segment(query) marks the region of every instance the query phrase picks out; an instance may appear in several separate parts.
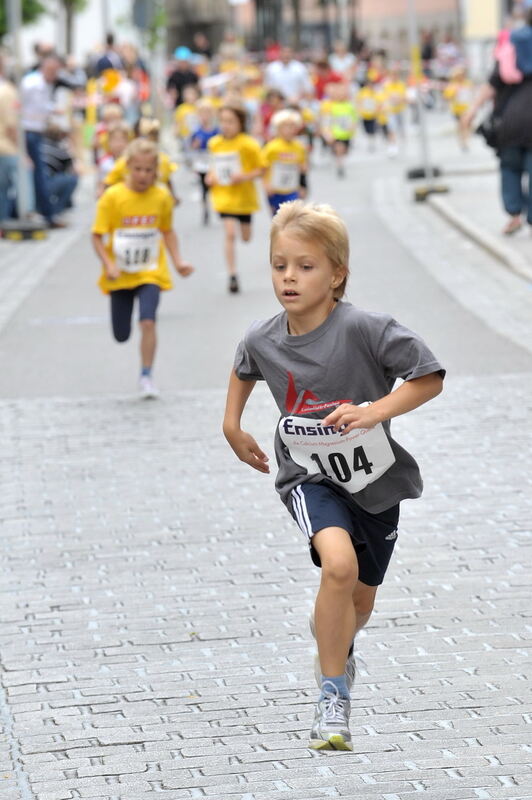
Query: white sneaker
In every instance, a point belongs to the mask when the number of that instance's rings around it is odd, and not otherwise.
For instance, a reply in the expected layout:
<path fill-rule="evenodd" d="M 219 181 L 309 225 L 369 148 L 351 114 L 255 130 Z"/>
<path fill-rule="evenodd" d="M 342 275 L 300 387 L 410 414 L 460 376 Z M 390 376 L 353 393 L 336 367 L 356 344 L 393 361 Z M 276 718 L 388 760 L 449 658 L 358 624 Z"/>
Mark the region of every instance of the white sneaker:
<path fill-rule="evenodd" d="M 139 388 L 141 397 L 146 399 L 155 398 L 159 397 L 159 391 L 154 384 L 150 376 L 141 376 L 139 382 Z"/>

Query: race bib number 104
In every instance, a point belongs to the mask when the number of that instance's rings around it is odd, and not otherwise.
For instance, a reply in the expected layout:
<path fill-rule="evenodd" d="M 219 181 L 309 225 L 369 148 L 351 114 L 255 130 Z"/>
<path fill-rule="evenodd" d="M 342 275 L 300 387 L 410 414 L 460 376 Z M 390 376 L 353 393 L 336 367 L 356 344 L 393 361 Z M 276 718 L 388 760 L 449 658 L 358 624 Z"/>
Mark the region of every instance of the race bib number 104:
<path fill-rule="evenodd" d="M 294 416 L 282 417 L 279 423 L 280 438 L 287 448 L 293 461 L 306 469 L 309 475 L 321 473 L 353 494 L 357 493 L 383 475 L 396 460 L 385 432 L 381 424 L 369 429 L 354 429 L 344 436 L 332 426 L 324 426 L 320 420 Z"/>

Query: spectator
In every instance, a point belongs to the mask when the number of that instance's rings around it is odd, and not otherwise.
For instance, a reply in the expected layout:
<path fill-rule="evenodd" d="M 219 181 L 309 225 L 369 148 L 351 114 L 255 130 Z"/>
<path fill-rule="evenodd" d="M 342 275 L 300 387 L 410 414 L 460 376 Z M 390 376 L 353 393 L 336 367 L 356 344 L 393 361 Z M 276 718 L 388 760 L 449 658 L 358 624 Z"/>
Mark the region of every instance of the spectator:
<path fill-rule="evenodd" d="M 65 223 L 55 219 L 55 212 L 50 200 L 50 190 L 48 178 L 42 156 L 43 136 L 49 118 L 54 108 L 53 93 L 54 87 L 62 62 L 56 54 L 45 56 L 39 69 L 25 76 L 22 80 L 20 86 L 21 114 L 22 125 L 25 135 L 27 153 L 33 164 L 33 177 L 37 211 L 42 214 L 50 228 L 65 228 Z"/>
<path fill-rule="evenodd" d="M 212 57 L 212 49 L 209 41 L 206 35 L 202 32 L 195 33 L 193 38 L 194 48 L 194 52 L 199 55 L 210 61 Z"/>
<path fill-rule="evenodd" d="M 265 84 L 267 88 L 275 89 L 282 93 L 286 97 L 289 102 L 298 102 L 302 96 L 312 88 L 310 77 L 307 69 L 304 64 L 294 58 L 292 48 L 285 45 L 281 51 L 281 56 L 279 60 L 273 62 L 267 66 L 265 74 Z"/>
<path fill-rule="evenodd" d="M 99 58 L 96 64 L 96 75 L 99 76 L 106 70 L 112 69 L 119 70 L 123 68 L 123 61 L 115 45 L 114 35 L 112 33 L 108 33 L 106 37 L 106 46 L 104 54 Z"/>
<path fill-rule="evenodd" d="M 324 98 L 327 85 L 335 83 L 341 83 L 343 79 L 342 75 L 334 71 L 326 60 L 321 61 L 316 61 L 313 79 L 316 99 L 322 101 Z"/>
<path fill-rule="evenodd" d="M 191 68 L 190 61 L 192 54 L 189 48 L 181 46 L 176 49 L 174 55 L 177 63 L 174 70 L 169 77 L 167 83 L 167 90 L 176 108 L 179 105 L 183 102 L 183 91 L 186 86 L 197 86 L 199 82 L 198 74 Z"/>
<path fill-rule="evenodd" d="M 345 80 L 352 80 L 356 66 L 356 59 L 354 55 L 348 51 L 345 43 L 341 40 L 337 40 L 334 44 L 333 52 L 329 58 L 329 63 L 333 72 L 340 74 Z"/>
<path fill-rule="evenodd" d="M 16 188 L 17 155 L 18 151 L 17 142 L 17 117 L 18 99 L 16 87 L 4 77 L 4 62 L 0 54 L 0 223 L 12 215 Z"/>
<path fill-rule="evenodd" d="M 519 83 L 512 83 L 503 80 L 501 73 L 501 64 L 498 59 L 489 81 L 481 87 L 477 96 L 468 110 L 461 118 L 461 125 L 467 130 L 471 125 L 478 110 L 488 101 L 493 101 L 493 111 L 489 120 L 481 126 L 487 141 L 496 150 L 500 166 L 502 203 L 510 219 L 501 232 L 505 235 L 512 235 L 522 227 L 524 213 L 529 226 L 532 226 L 532 194 L 526 185 L 532 186 L 532 78 L 525 78 Z M 532 10 L 529 10 L 528 24 L 532 25 Z"/>
<path fill-rule="evenodd" d="M 72 197 L 78 182 L 78 176 L 75 170 L 72 155 L 66 143 L 68 132 L 60 123 L 50 121 L 44 135 L 42 145 L 42 159 L 45 167 L 50 195 L 50 202 L 52 206 L 54 215 L 60 215 L 64 210 L 72 207 Z"/>

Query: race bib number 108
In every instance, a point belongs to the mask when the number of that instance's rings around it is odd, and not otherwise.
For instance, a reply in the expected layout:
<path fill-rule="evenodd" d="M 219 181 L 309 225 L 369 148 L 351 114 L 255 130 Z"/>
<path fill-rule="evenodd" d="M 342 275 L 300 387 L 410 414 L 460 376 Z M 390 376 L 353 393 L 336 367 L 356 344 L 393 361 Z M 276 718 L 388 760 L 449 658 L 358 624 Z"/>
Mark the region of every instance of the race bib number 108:
<path fill-rule="evenodd" d="M 282 417 L 279 423 L 280 438 L 287 448 L 293 461 L 306 469 L 309 475 L 321 473 L 354 495 L 383 475 L 396 460 L 385 432 L 381 424 L 369 429 L 355 429 L 343 436 L 331 426 L 324 426 L 320 420 L 294 416 Z"/>

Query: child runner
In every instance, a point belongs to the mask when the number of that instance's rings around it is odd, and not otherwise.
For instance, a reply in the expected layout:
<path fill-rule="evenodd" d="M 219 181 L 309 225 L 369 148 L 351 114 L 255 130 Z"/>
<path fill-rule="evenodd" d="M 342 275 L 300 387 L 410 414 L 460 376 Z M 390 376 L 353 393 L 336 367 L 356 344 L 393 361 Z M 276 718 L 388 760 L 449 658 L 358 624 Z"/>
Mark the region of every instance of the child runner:
<path fill-rule="evenodd" d="M 277 133 L 276 137 L 268 142 L 262 149 L 262 163 L 266 171 L 264 177 L 264 184 L 272 215 L 276 213 L 281 203 L 291 201 L 303 196 L 307 185 L 307 152 L 304 146 L 295 139 L 302 125 L 302 116 L 295 111 L 287 110 L 276 112 L 272 119 L 272 124 Z"/>
<path fill-rule="evenodd" d="M 238 348 L 230 379 L 223 432 L 238 458 L 263 473 L 269 472 L 268 458 L 251 435 L 241 429 L 241 415 L 257 380 L 266 380 L 281 414 L 275 437 L 275 452 L 279 467 L 275 487 L 308 540 L 312 562 L 323 569 L 315 609 L 315 625 L 321 669 L 320 690 L 309 741 L 312 748 L 351 750 L 349 686 L 354 678 L 353 638 L 371 616 L 378 586 L 382 583 L 396 540 L 400 500 L 419 497 L 423 486 L 416 461 L 390 435 L 390 420 L 427 402 L 441 391 L 444 370 L 420 337 L 384 313 L 366 312 L 342 300 L 348 278 L 349 242 L 345 225 L 331 207 L 295 201 L 282 206 L 271 223 L 270 255 L 274 293 L 285 310 L 271 319 L 252 324 Z M 405 382 L 393 390 L 397 377 Z"/>
<path fill-rule="evenodd" d="M 467 151 L 468 147 L 469 131 L 466 127 L 460 124 L 461 117 L 467 112 L 472 101 L 473 86 L 467 75 L 466 67 L 460 65 L 453 68 L 451 72 L 450 80 L 443 92 L 444 99 L 448 101 L 451 111 L 457 123 L 457 136 L 459 144 L 463 151 Z"/>
<path fill-rule="evenodd" d="M 337 176 L 341 178 L 345 177 L 345 158 L 351 144 L 351 140 L 355 135 L 358 118 L 356 107 L 349 97 L 350 89 L 348 82 L 341 82 L 329 84 L 327 88 L 329 97 L 328 116 L 328 127 L 324 127 L 323 134 L 327 142 L 331 146 L 336 162 Z"/>
<path fill-rule="evenodd" d="M 181 259 L 176 235 L 172 227 L 173 201 L 168 191 L 162 186 L 154 185 L 156 177 L 158 152 L 155 144 L 144 139 L 136 139 L 128 147 L 126 156 L 128 171 L 126 180 L 106 190 L 99 200 L 92 235 L 93 246 L 102 263 L 102 272 L 99 282 L 100 289 L 111 297 L 111 316 L 114 338 L 121 343 L 129 339 L 134 301 L 138 297 L 141 337 L 140 349 L 141 359 L 140 393 L 144 397 L 155 397 L 159 394 L 152 380 L 152 370 L 156 347 L 156 334 L 155 323 L 160 291 L 171 289 L 172 283 L 165 253 L 166 246 L 177 272 L 186 278 L 194 269 Z"/>
<path fill-rule="evenodd" d="M 214 209 L 218 212 L 223 221 L 225 237 L 225 255 L 229 278 L 229 291 L 234 294 L 240 290 L 236 268 L 236 245 L 237 223 L 239 224 L 242 240 L 248 242 L 251 238 L 251 224 L 252 214 L 260 208 L 254 180 L 262 174 L 260 146 L 256 140 L 246 134 L 246 112 L 242 106 L 227 104 L 221 107 L 219 114 L 219 125 L 221 133 L 210 140 L 208 146 L 214 162 L 205 179 L 207 186 L 211 187 L 211 196 Z"/>
<path fill-rule="evenodd" d="M 109 128 L 107 135 L 107 146 L 105 154 L 98 159 L 98 180 L 97 197 L 101 196 L 106 187 L 105 182 L 106 177 L 115 165 L 118 159 L 122 157 L 131 138 L 131 131 L 126 122 L 118 122 Z"/>
<path fill-rule="evenodd" d="M 174 201 L 174 205 L 180 205 L 180 199 L 176 194 L 172 182 L 172 175 L 177 171 L 178 167 L 176 163 L 172 161 L 168 155 L 162 151 L 158 149 L 158 158 L 157 181 L 167 188 L 171 195 Z M 152 118 L 144 117 L 138 121 L 137 129 L 138 137 L 143 138 L 154 143 L 158 146 L 160 130 L 160 124 L 158 120 Z M 128 168 L 127 162 L 125 157 L 121 157 L 116 162 L 104 180 L 105 186 L 111 186 L 126 179 Z"/>
<path fill-rule="evenodd" d="M 190 85 L 183 88 L 183 102 L 176 107 L 174 118 L 176 136 L 179 142 L 184 161 L 187 166 L 190 166 L 191 160 L 189 144 L 191 135 L 195 132 L 199 123 L 197 109 L 197 105 L 199 98 L 199 92 L 196 86 Z"/>
<path fill-rule="evenodd" d="M 357 94 L 357 105 L 365 132 L 368 138 L 368 148 L 371 153 L 375 148 L 374 143 L 377 130 L 377 120 L 379 105 L 376 83 L 368 78 L 361 86 Z"/>
<path fill-rule="evenodd" d="M 208 143 L 210 139 L 219 134 L 219 130 L 216 124 L 214 108 L 210 102 L 204 100 L 199 102 L 197 108 L 199 124 L 199 128 L 192 134 L 190 142 L 190 147 L 193 153 L 193 169 L 197 173 L 200 184 L 202 197 L 203 219 L 203 224 L 208 226 L 209 222 L 208 187 L 205 181 L 206 176 L 209 170 L 210 160 L 210 156 L 208 148 Z"/>

